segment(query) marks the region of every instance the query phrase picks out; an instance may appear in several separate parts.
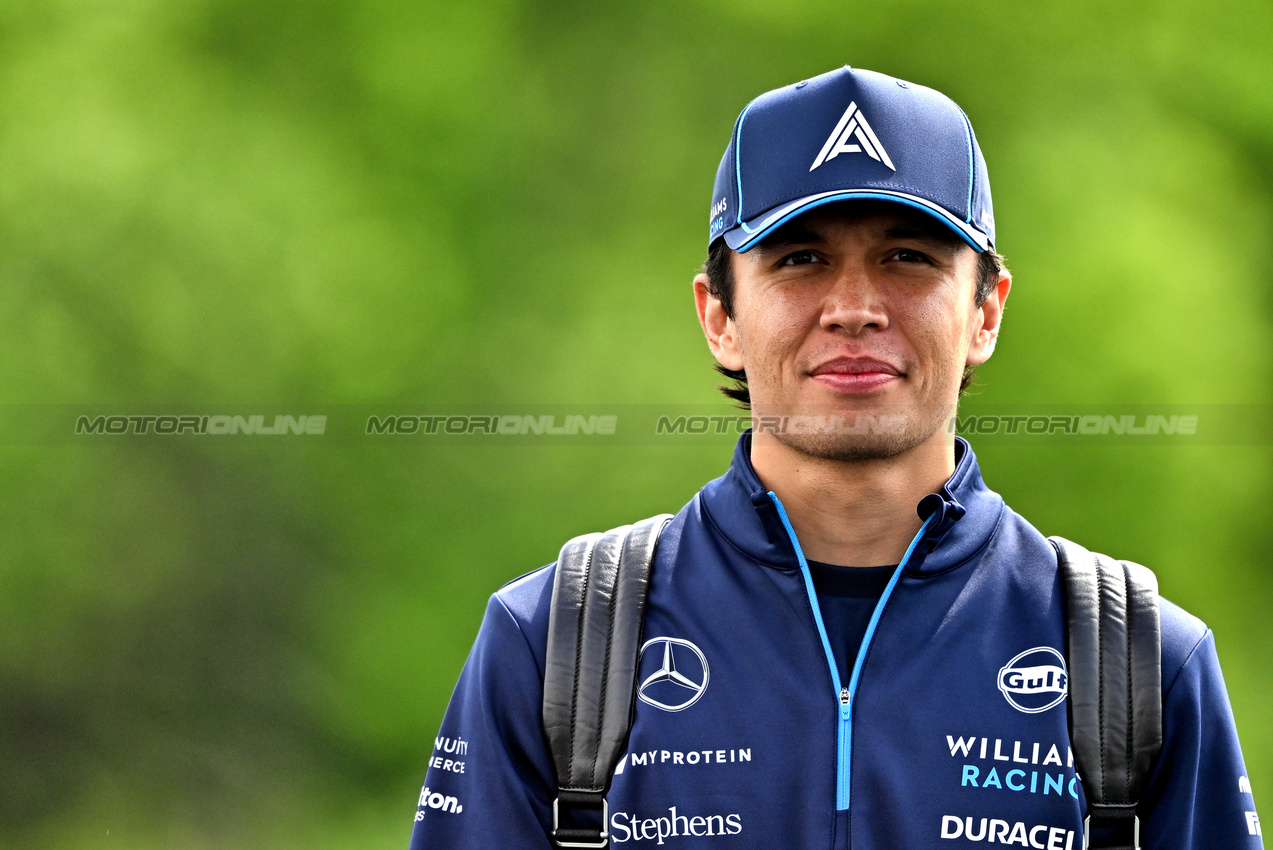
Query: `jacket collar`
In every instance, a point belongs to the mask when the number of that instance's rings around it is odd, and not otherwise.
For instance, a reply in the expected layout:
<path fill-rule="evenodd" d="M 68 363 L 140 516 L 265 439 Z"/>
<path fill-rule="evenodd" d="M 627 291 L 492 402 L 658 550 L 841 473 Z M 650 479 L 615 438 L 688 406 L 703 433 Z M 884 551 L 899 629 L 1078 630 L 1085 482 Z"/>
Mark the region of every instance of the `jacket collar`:
<path fill-rule="evenodd" d="M 921 499 L 916 509 L 921 518 L 934 517 L 907 568 L 906 573 L 930 575 L 961 565 L 979 552 L 988 541 L 1005 507 L 1002 498 L 983 483 L 972 447 L 962 437 L 955 437 L 956 469 L 940 490 Z M 708 483 L 701 492 L 701 503 L 711 522 L 740 550 L 766 565 L 783 569 L 797 569 L 799 565 L 795 551 L 774 505 L 750 462 L 751 430 L 739 438 L 730 468 L 725 475 Z"/>

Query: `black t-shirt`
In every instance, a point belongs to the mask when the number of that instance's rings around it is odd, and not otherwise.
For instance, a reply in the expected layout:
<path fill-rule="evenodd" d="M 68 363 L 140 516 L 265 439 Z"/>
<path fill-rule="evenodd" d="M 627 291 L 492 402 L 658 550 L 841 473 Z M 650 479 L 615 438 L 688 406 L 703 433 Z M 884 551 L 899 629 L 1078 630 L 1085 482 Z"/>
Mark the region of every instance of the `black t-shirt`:
<path fill-rule="evenodd" d="M 824 625 L 840 674 L 842 687 L 848 687 L 854 663 L 874 610 L 895 569 L 896 565 L 860 568 L 837 566 L 814 561 L 808 562 Z"/>

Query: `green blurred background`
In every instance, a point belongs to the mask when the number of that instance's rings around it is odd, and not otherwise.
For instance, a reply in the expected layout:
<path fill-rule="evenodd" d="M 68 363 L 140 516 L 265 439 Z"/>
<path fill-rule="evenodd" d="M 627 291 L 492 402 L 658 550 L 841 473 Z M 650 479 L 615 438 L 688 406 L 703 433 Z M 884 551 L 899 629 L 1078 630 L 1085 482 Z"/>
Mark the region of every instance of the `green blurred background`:
<path fill-rule="evenodd" d="M 1242 404 L 1273 411 L 1273 97 L 1273 8 L 1261 3 L 652 2 L 648 3 L 205 0 L 13 2 L 0 5 L 0 395 L 10 416 L 45 405 L 271 405 L 311 414 L 336 405 L 705 403 L 727 414 L 692 310 L 689 280 L 703 258 L 711 182 L 736 114 L 754 94 L 849 63 L 941 88 L 970 114 L 992 172 L 1000 241 L 1016 280 L 998 353 L 970 404 Z M 4 529 L 0 542 L 0 847 L 404 848 L 432 739 L 490 593 L 508 579 L 551 560 L 566 537 L 679 506 L 728 464 L 730 445 L 470 445 L 423 441 L 222 441 L 189 439 L 0 444 Z M 1005 440 L 978 448 L 987 480 L 1038 527 L 1155 567 L 1165 593 L 1214 627 L 1257 798 L 1273 787 L 1272 431 L 1266 414 L 1243 446 L 1034 445 Z"/>

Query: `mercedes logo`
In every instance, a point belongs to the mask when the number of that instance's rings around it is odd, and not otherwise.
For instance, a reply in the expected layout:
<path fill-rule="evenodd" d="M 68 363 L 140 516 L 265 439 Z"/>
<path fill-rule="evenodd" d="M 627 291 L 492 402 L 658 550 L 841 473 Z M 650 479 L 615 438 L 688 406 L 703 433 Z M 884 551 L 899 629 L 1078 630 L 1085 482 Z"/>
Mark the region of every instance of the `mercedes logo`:
<path fill-rule="evenodd" d="M 700 699 L 707 687 L 709 679 L 709 667 L 703 652 L 692 642 L 678 638 L 658 637 L 648 641 L 642 646 L 638 664 L 639 671 L 648 652 L 661 662 L 657 668 L 642 679 L 638 691 L 638 697 L 644 702 L 666 711 L 676 712 L 688 708 Z"/>

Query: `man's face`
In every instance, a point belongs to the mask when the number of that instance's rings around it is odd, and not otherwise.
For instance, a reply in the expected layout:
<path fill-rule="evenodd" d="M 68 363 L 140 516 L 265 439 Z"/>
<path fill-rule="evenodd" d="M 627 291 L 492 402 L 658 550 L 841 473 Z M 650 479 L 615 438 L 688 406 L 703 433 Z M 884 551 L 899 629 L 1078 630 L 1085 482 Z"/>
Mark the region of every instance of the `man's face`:
<path fill-rule="evenodd" d="M 694 280 L 700 318 L 715 358 L 726 368 L 745 370 L 756 417 L 796 415 L 799 427 L 774 430 L 775 439 L 812 456 L 843 460 L 891 457 L 932 440 L 951 440 L 945 426 L 954 411 L 964 367 L 982 363 L 990 356 L 1010 281 L 1006 272 L 983 306 L 976 307 L 977 253 L 931 217 L 893 203 L 847 203 L 810 212 L 780 229 L 750 251 L 732 256 L 735 286 L 732 318 L 706 289 L 705 275 Z"/>

